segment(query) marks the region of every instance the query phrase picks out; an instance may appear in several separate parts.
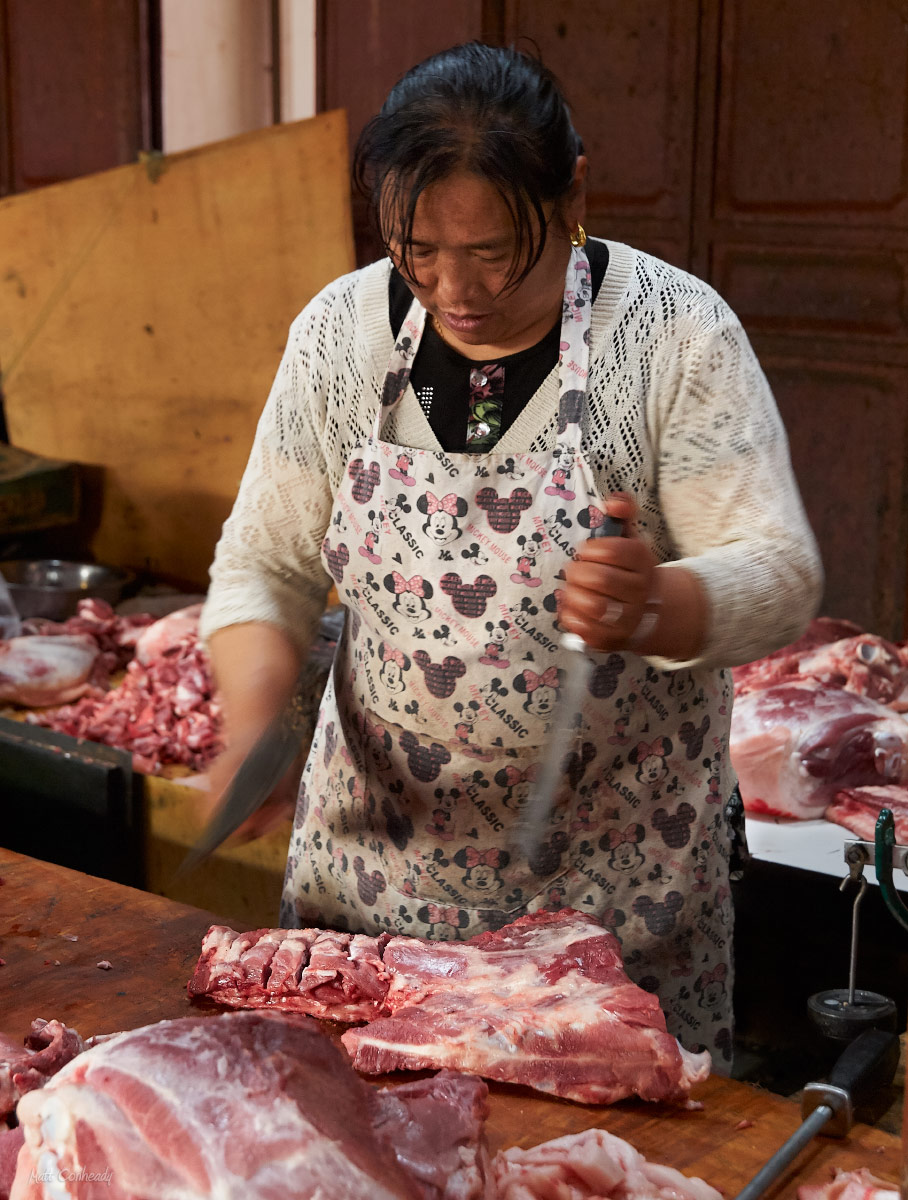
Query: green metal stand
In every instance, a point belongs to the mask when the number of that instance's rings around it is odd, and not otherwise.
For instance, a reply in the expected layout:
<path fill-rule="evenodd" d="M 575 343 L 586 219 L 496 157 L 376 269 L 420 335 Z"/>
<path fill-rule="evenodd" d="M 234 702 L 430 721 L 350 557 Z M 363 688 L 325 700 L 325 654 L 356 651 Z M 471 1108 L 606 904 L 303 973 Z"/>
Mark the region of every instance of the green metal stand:
<path fill-rule="evenodd" d="M 894 820 L 892 811 L 885 808 L 880 811 L 875 828 L 875 869 L 882 896 L 891 913 L 904 929 L 908 931 L 908 908 L 900 898 L 893 884 L 893 850 L 896 844 Z"/>

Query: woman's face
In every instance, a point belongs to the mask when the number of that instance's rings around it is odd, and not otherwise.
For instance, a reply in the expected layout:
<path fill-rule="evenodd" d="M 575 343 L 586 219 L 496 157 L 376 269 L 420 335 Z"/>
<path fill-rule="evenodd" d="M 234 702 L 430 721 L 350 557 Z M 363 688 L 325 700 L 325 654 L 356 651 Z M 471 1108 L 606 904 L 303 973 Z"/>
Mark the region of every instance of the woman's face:
<path fill-rule="evenodd" d="M 539 260 L 518 287 L 505 291 L 518 249 L 513 220 L 504 200 L 492 183 L 470 172 L 458 172 L 426 188 L 416 204 L 411 245 L 413 259 L 405 261 L 399 238 L 392 229 L 385 232 L 394 262 L 408 278 L 408 266 L 416 277 L 407 279 L 410 289 L 436 321 L 443 338 L 471 359 L 514 352 L 536 344 L 560 316 L 570 244 L 567 230 L 575 228 L 582 215 L 585 159 L 580 159 L 571 195 L 553 220 L 551 206 L 545 210 L 549 220 L 545 247 Z"/>

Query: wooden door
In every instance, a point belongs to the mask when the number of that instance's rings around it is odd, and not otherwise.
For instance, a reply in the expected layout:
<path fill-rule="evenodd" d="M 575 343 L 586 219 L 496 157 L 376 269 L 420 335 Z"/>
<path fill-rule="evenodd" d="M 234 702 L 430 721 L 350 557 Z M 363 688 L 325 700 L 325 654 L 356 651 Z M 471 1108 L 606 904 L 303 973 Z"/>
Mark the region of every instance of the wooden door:
<path fill-rule="evenodd" d="M 703 106 L 693 225 L 693 270 L 712 281 L 743 319 L 774 389 L 790 438 L 792 458 L 807 511 L 823 552 L 826 578 L 823 612 L 853 619 L 866 628 L 897 639 L 905 636 L 906 548 L 906 496 L 908 492 L 908 315 L 904 296 L 908 255 L 908 191 L 906 187 L 906 104 L 908 100 L 908 30 L 902 5 L 851 0 L 725 0 L 704 5 L 705 71 L 715 82 L 715 103 Z"/>
<path fill-rule="evenodd" d="M 156 0 L 0 0 L 0 112 L 0 195 L 27 190 L 135 161 L 139 152 L 156 146 L 155 76 Z"/>

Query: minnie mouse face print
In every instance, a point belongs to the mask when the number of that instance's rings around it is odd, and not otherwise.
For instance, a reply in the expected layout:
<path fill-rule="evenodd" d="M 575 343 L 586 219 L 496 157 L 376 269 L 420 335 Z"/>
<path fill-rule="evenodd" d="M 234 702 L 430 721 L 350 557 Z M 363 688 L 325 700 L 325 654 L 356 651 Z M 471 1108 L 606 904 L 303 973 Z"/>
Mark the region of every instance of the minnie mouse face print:
<path fill-rule="evenodd" d="M 388 692 L 394 695 L 399 694 L 405 690 L 406 686 L 403 673 L 410 669 L 410 659 L 399 648 L 395 648 L 383 642 L 380 647 L 379 654 L 381 661 L 381 666 L 379 672 L 379 678 Z"/>
<path fill-rule="evenodd" d="M 441 547 L 446 546 L 461 537 L 463 532 L 457 522 L 464 517 L 468 510 L 468 503 L 454 493 L 450 493 L 440 498 L 429 490 L 423 495 L 419 496 L 416 502 L 417 510 L 426 516 L 426 520 L 422 527 L 425 534 L 432 542 Z"/>
<path fill-rule="evenodd" d="M 562 672 L 552 665 L 543 674 L 538 674 L 530 669 L 526 669 L 512 681 L 514 689 L 526 695 L 523 707 L 524 711 L 538 717 L 547 717 L 553 712 L 556 705 L 562 680 Z"/>
<path fill-rule="evenodd" d="M 408 579 L 395 570 L 384 578 L 384 588 L 393 595 L 392 606 L 398 616 L 413 622 L 421 622 L 429 619 L 432 615 L 426 601 L 432 597 L 433 591 L 431 583 L 418 574 Z"/>

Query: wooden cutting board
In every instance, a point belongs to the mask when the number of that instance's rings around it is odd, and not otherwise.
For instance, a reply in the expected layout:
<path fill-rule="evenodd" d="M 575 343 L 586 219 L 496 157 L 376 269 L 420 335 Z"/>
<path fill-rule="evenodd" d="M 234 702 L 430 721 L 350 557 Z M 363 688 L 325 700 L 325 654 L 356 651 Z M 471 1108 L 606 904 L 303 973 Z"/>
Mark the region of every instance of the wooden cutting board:
<path fill-rule="evenodd" d="M 63 1019 L 85 1036 L 134 1027 L 157 1020 L 217 1011 L 188 1001 L 185 989 L 208 925 L 219 920 L 214 914 L 0 849 L 0 958 L 0 1033 L 23 1037 L 34 1017 Z M 527 1146 L 598 1125 L 629 1141 L 647 1157 L 701 1177 L 733 1197 L 801 1123 L 798 1105 L 751 1086 L 714 1075 L 693 1092 L 703 1108 L 687 1112 L 670 1106 L 627 1101 L 608 1107 L 585 1106 L 547 1098 L 525 1089 L 492 1084 L 487 1131 L 492 1152 L 511 1145 Z M 897 1180 L 900 1150 L 897 1137 L 857 1124 L 843 1142 L 816 1138 L 768 1193 L 770 1200 L 788 1200 L 801 1183 L 825 1181 L 836 1167 L 850 1170 L 864 1165 L 888 1180 Z M 326 1025 L 326 1032 L 337 1038 L 339 1030 Z M 96 965 L 109 960 L 109 971 Z"/>

